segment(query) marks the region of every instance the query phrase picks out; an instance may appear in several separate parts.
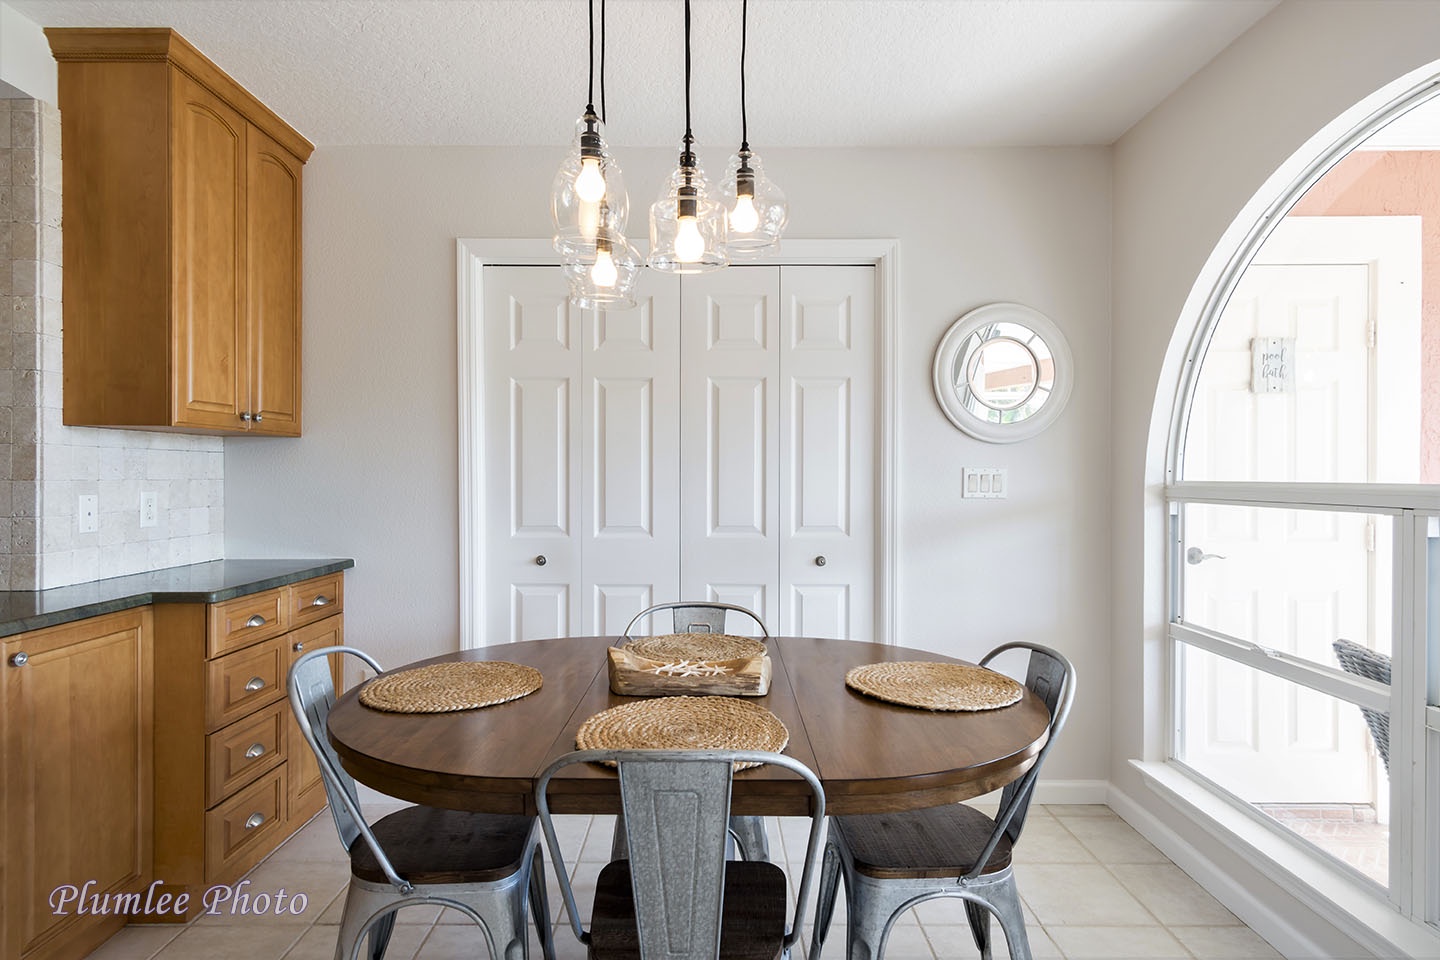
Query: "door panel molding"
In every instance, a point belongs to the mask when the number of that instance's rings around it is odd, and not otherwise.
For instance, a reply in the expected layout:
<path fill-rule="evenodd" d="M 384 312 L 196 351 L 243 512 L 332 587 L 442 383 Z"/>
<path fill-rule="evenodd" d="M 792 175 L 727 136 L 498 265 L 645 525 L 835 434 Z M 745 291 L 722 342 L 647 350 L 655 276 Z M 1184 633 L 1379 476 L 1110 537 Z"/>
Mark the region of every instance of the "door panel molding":
<path fill-rule="evenodd" d="M 463 239 L 457 239 L 458 452 L 459 456 L 459 590 L 461 649 L 487 645 L 484 611 L 495 602 L 509 608 L 508 598 L 486 598 L 486 539 L 485 384 L 484 266 L 547 266 L 559 263 L 547 240 Z M 787 240 L 781 265 L 851 265 L 872 267 L 875 285 L 875 353 L 874 562 L 875 578 L 874 640 L 893 644 L 900 628 L 897 597 L 898 507 L 896 495 L 898 314 L 899 243 L 892 239 L 867 240 Z M 826 314 L 823 303 L 806 303 L 803 307 L 818 313 L 794 333 L 796 349 L 836 349 L 835 340 L 849 336 L 847 314 Z M 706 589 L 712 598 L 728 601 L 742 593 L 752 593 L 756 585 L 713 584 Z M 743 333 L 727 325 L 715 333 L 743 350 Z M 643 318 L 627 349 L 649 340 L 649 321 Z M 609 335 L 597 333 L 597 348 L 611 348 Z M 775 597 L 759 596 L 760 607 Z M 766 617 L 778 611 L 756 611 Z"/>

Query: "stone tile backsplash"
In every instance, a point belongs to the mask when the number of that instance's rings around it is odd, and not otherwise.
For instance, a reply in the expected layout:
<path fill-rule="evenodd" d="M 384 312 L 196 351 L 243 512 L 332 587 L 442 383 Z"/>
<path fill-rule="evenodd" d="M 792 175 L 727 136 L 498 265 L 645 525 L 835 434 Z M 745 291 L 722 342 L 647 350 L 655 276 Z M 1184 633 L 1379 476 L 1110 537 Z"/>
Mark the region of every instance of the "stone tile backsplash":
<path fill-rule="evenodd" d="M 0 100 L 0 331 L 0 589 L 34 590 L 223 557 L 224 493 L 223 439 L 178 434 L 65 426 L 62 422 L 63 350 L 60 120 L 57 108 L 35 100 Z M 97 530 L 80 533 L 79 497 L 98 497 Z M 141 494 L 154 492 L 158 510 L 154 527 L 140 527 Z"/>

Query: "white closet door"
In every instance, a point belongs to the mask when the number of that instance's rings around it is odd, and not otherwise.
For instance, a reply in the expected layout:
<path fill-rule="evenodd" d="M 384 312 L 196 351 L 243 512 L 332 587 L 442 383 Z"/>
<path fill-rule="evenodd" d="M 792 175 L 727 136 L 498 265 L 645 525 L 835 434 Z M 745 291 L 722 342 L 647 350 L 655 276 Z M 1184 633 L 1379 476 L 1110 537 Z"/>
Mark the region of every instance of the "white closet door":
<path fill-rule="evenodd" d="M 578 425 L 581 417 L 579 311 L 569 306 L 563 280 L 554 268 L 485 267 L 485 372 L 486 554 L 485 626 L 487 643 L 569 635 L 580 626 L 580 468 Z"/>
<path fill-rule="evenodd" d="M 774 633 L 779 622 L 779 514 L 776 494 L 779 445 L 779 268 L 738 266 L 712 274 L 684 277 L 681 286 L 682 345 L 681 452 L 681 574 L 679 599 L 706 599 L 738 604 L 756 612 Z"/>
<path fill-rule="evenodd" d="M 784 382 L 779 398 L 779 444 L 783 454 L 779 466 L 779 579 L 783 592 L 777 627 L 781 634 L 874 640 L 875 551 L 874 534 L 875 393 L 874 304 L 874 269 L 867 266 L 788 266 L 781 268 L 780 367 Z"/>
<path fill-rule="evenodd" d="M 637 293 L 637 308 L 606 313 L 587 310 L 582 320 L 583 419 L 581 556 L 584 634 L 620 634 L 636 612 L 652 604 L 676 599 L 679 587 L 679 452 L 680 311 L 678 278 L 643 271 Z"/>

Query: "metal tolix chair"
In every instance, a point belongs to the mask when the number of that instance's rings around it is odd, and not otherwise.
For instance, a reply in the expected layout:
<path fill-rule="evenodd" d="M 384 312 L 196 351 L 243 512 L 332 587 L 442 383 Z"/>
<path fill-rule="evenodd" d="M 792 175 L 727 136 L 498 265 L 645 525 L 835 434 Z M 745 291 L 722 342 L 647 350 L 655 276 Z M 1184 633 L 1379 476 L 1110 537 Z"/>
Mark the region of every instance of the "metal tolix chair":
<path fill-rule="evenodd" d="M 785 957 L 799 938 L 818 857 L 824 818 L 824 792 L 818 779 L 805 765 L 783 754 L 741 751 L 593 750 L 571 752 L 552 763 L 536 782 L 536 804 L 573 931 L 593 960 L 774 960 Z M 726 861 L 725 852 L 734 762 L 763 762 L 793 771 L 812 788 L 811 827 L 794 919 L 787 924 L 787 878 L 780 866 L 764 861 Z M 588 762 L 612 762 L 617 764 L 624 814 L 629 826 L 629 859 L 613 860 L 599 873 L 589 930 L 582 924 L 553 825 L 546 789 L 555 773 L 566 766 Z"/>
<path fill-rule="evenodd" d="M 983 667 L 1008 650 L 1029 650 L 1026 687 L 1044 702 L 1051 715 L 1046 741 L 1028 772 L 1004 788 L 995 819 L 963 803 L 897 813 L 844 816 L 831 818 L 817 905 L 815 930 L 810 957 L 819 958 L 832 916 L 839 880 L 843 877 L 847 894 L 847 960 L 880 960 L 895 919 L 920 902 L 946 896 L 964 900 L 969 924 L 983 960 L 992 960 L 990 917 L 993 912 L 1004 931 L 1012 960 L 1030 960 L 1031 953 L 1011 863 L 1012 849 L 1018 841 L 1039 772 L 1067 718 L 1074 697 L 1076 672 L 1066 657 L 1045 646 L 1015 642 L 996 647 L 980 661 Z"/>
<path fill-rule="evenodd" d="M 342 768 L 332 747 L 315 732 L 323 730 L 336 696 L 328 656 L 353 655 L 378 674 L 383 671 L 373 658 L 355 647 L 331 646 L 305 653 L 293 664 L 288 679 L 289 700 L 304 738 L 316 756 L 340 841 L 350 857 L 351 877 L 337 939 L 335 960 L 357 960 L 368 933 L 370 960 L 382 960 L 399 908 L 430 903 L 459 910 L 479 925 L 493 960 L 521 960 L 529 956 L 526 905 L 534 917 L 545 960 L 555 960 L 539 831 L 534 816 L 478 814 L 413 805 L 368 825 L 360 811 L 355 782 Z"/>

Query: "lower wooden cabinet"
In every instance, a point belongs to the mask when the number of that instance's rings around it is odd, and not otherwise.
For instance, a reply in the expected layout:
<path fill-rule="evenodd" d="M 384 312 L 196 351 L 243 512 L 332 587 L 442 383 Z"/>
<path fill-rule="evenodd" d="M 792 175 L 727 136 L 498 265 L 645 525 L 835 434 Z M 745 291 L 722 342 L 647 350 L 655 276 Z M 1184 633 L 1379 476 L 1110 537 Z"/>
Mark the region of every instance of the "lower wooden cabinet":
<path fill-rule="evenodd" d="M 82 957 L 126 922 L 124 914 L 78 914 L 78 898 L 96 896 L 111 904 L 106 895 L 144 893 L 152 874 L 152 735 L 154 727 L 151 608 L 145 607 L 9 637 L 3 641 L 4 664 L 0 666 L 0 745 L 4 758 L 0 802 L 3 859 L 0 863 L 0 956 L 22 960 Z"/>
<path fill-rule="evenodd" d="M 189 895 L 188 910 L 135 918 L 139 922 L 180 922 L 194 917 L 201 909 L 205 891 L 218 884 L 232 884 L 326 805 L 318 768 L 291 712 L 285 686 L 291 664 L 305 651 L 343 644 L 343 574 L 336 573 L 215 604 L 155 604 L 155 683 L 163 693 L 163 722 L 155 728 L 154 875 L 162 893 Z"/>

